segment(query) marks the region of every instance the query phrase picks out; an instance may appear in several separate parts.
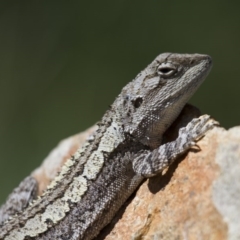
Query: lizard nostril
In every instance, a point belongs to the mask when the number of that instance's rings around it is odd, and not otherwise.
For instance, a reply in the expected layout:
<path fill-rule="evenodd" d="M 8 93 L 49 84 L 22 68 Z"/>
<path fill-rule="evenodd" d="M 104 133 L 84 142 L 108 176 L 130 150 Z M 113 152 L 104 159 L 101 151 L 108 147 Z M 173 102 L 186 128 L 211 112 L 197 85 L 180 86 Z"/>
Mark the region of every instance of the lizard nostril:
<path fill-rule="evenodd" d="M 193 58 L 190 62 L 191 65 L 195 64 L 195 60 Z"/>

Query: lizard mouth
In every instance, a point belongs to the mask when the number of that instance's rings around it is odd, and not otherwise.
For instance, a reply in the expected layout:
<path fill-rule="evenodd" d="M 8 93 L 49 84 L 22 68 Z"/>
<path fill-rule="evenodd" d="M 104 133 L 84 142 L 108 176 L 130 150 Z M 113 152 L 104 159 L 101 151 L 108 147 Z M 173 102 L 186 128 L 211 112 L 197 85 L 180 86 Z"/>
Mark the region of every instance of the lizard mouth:
<path fill-rule="evenodd" d="M 197 54 L 198 57 L 197 57 L 190 61 L 190 64 L 192 64 L 192 67 L 181 76 L 182 80 L 181 82 L 183 85 L 176 89 L 176 91 L 172 93 L 168 100 L 172 99 L 173 102 L 179 103 L 180 99 L 183 98 L 186 102 L 192 96 L 201 84 L 205 79 L 209 73 L 211 69 L 212 65 L 212 60 L 210 56 Z"/>
<path fill-rule="evenodd" d="M 184 106 L 195 92 L 201 84 L 205 79 L 211 69 L 212 63 L 211 57 L 207 55 L 199 55 L 193 58 L 195 60 L 191 62 L 191 67 L 180 77 L 181 79 L 179 86 L 175 88 L 173 92 L 169 93 L 169 95 L 160 103 L 158 108 L 151 112 L 152 119 L 154 119 L 147 129 L 145 130 L 142 137 L 144 138 L 143 142 L 147 145 L 150 145 L 148 140 L 150 135 L 151 139 L 156 139 L 156 143 L 160 142 L 159 136 L 166 131 L 179 114 Z"/>

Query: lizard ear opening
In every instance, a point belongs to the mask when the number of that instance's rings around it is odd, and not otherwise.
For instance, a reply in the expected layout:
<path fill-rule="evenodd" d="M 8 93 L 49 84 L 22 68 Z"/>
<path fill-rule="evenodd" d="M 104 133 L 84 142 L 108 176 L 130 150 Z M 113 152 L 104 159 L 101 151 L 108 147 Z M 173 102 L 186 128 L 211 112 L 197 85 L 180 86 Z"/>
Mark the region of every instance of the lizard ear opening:
<path fill-rule="evenodd" d="M 137 98 L 132 100 L 133 105 L 135 108 L 139 108 L 143 101 L 142 97 L 137 97 Z"/>

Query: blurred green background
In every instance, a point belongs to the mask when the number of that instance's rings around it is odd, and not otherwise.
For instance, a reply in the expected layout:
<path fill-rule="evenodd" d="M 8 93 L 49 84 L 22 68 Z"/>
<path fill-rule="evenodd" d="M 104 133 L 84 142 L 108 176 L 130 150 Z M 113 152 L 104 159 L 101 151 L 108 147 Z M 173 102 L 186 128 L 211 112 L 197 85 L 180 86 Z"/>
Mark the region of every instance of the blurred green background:
<path fill-rule="evenodd" d="M 222 126 L 228 128 L 239 124 L 240 118 L 239 104 L 240 80 L 239 74 L 240 38 L 240 26 L 239 1 L 206 0 L 196 1 L 133 0 L 51 1 L 13 1 L 9 0 L 0 2 L 0 160 L 0 202 L 3 202 L 7 195 L 22 179 L 38 166 L 51 149 L 62 139 L 85 129 L 98 121 L 125 84 L 133 78 L 160 53 L 167 51 L 185 53 L 206 53 L 212 56 L 214 64 L 211 74 L 192 99 L 191 103 L 199 107 L 203 113 L 208 113 L 221 122 Z"/>

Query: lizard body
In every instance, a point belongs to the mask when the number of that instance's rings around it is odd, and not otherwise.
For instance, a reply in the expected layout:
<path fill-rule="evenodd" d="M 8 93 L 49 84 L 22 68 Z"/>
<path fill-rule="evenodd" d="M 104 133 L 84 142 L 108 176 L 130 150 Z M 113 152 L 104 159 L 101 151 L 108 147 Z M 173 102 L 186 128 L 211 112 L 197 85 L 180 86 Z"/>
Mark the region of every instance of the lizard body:
<path fill-rule="evenodd" d="M 165 53 L 160 55 L 132 81 L 127 84 L 98 124 L 98 129 L 95 133 L 75 155 L 65 163 L 60 172 L 48 187 L 44 194 L 36 200 L 32 202 L 32 194 L 35 190 L 35 181 L 30 177 L 26 178 L 8 199 L 6 203 L 0 210 L 0 221 L 2 218 L 2 225 L 0 225 L 0 240 L 22 240 L 26 239 L 43 240 L 51 239 L 68 240 L 90 240 L 97 236 L 100 230 L 108 224 L 121 206 L 145 178 L 154 176 L 170 165 L 176 158 L 196 144 L 195 142 L 217 123 L 207 115 L 194 119 L 185 127 L 180 129 L 178 138 L 174 141 L 161 145 L 163 134 L 177 117 L 188 100 L 194 93 L 206 77 L 211 68 L 211 59 L 208 55 L 192 54 L 177 54 Z M 24 204 L 16 209 L 14 207 L 14 198 L 23 192 L 21 200 Z M 22 186 L 27 186 L 24 192 Z M 10 217 L 8 221 L 3 221 Z"/>

